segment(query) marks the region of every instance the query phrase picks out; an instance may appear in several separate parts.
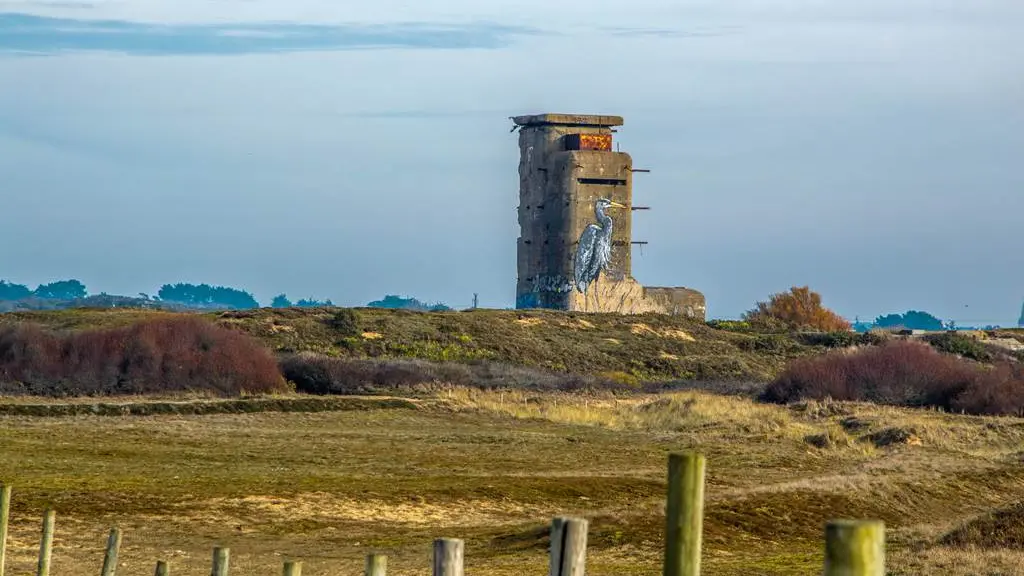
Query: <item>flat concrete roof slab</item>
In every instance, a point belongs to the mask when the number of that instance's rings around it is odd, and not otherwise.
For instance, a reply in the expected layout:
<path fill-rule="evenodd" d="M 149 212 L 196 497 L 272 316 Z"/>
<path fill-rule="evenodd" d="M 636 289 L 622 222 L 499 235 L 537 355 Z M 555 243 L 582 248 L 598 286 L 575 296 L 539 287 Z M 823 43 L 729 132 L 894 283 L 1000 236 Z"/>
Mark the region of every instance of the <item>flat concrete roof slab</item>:
<path fill-rule="evenodd" d="M 512 118 L 515 124 L 522 126 L 551 125 L 561 125 L 607 127 L 620 126 L 624 123 L 623 118 L 619 116 L 603 115 L 582 115 L 551 113 L 542 114 L 517 116 Z"/>

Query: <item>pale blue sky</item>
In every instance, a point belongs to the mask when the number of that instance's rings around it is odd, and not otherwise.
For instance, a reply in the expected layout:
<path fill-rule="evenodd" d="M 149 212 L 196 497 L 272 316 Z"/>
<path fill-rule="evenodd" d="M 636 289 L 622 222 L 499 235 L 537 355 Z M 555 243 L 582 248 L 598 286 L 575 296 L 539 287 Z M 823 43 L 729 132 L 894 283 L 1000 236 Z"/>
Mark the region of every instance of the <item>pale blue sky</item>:
<path fill-rule="evenodd" d="M 248 288 L 264 303 L 279 292 L 357 305 L 393 292 L 465 307 L 477 291 L 484 306 L 514 305 L 518 149 L 508 116 L 544 112 L 619 114 L 627 119 L 616 139 L 649 174 L 636 175 L 635 202 L 654 209 L 634 215 L 634 236 L 652 243 L 634 256 L 634 274 L 647 285 L 687 285 L 706 292 L 711 317 L 733 317 L 773 292 L 808 283 L 848 317 L 921 309 L 964 322 L 1013 324 L 1024 296 L 1024 161 L 1024 1 L 824 0 L 637 0 L 627 3 L 437 0 L 432 2 L 293 0 L 121 0 L 60 2 L 0 1 L 0 277 L 31 284 L 67 277 L 80 278 L 94 292 L 135 294 L 175 281 L 206 282 Z"/>

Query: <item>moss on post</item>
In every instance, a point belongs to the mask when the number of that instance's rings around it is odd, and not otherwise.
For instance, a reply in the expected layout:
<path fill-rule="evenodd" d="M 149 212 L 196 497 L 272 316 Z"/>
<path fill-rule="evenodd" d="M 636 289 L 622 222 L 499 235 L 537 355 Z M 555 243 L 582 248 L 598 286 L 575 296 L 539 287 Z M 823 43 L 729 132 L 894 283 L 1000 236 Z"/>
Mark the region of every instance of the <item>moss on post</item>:
<path fill-rule="evenodd" d="M 101 571 L 101 576 L 114 576 L 116 571 L 118 555 L 121 542 L 121 533 L 119 528 L 115 527 L 111 529 L 108 539 L 103 565 Z"/>
<path fill-rule="evenodd" d="M 833 520 L 827 524 L 825 534 L 825 561 L 824 572 L 825 576 L 885 576 L 885 530 L 883 521 L 875 521 Z"/>
<path fill-rule="evenodd" d="M 11 496 L 11 486 L 4 484 L 0 486 L 0 576 L 4 575 L 5 558 Z"/>
<path fill-rule="evenodd" d="M 228 576 L 229 572 L 230 553 L 230 549 L 225 547 L 215 547 L 213 550 L 212 571 L 211 572 L 212 576 Z"/>
<path fill-rule="evenodd" d="M 285 561 L 283 567 L 283 576 L 301 576 L 302 566 L 302 562 L 296 561 Z"/>
<path fill-rule="evenodd" d="M 55 522 L 55 511 L 52 509 L 47 509 L 45 513 L 43 522 L 39 556 L 37 567 L 37 576 L 48 576 L 50 568 L 51 556 Z"/>
<path fill-rule="evenodd" d="M 385 555 L 377 554 L 370 554 L 366 556 L 365 569 L 365 576 L 386 576 L 387 566 L 387 558 Z"/>
<path fill-rule="evenodd" d="M 668 492 L 667 497 L 664 565 L 663 576 L 698 576 L 700 572 L 704 494 L 705 456 L 696 453 L 670 454 L 668 465 Z"/>

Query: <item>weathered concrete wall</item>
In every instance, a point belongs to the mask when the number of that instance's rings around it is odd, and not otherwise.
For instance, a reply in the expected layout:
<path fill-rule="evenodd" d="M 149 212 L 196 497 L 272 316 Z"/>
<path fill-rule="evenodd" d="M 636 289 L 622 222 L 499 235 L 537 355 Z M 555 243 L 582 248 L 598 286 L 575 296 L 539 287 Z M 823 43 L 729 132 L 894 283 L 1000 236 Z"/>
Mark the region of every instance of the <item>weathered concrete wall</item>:
<path fill-rule="evenodd" d="M 632 171 L 632 159 L 626 152 L 570 151 L 566 162 L 572 169 L 567 175 L 561 187 L 574 210 L 569 225 L 568 235 L 572 243 L 570 258 L 574 257 L 577 242 L 586 227 L 597 222 L 594 206 L 598 198 L 608 198 L 627 207 L 625 208 L 611 208 L 606 211 L 613 220 L 613 246 L 611 263 L 606 273 L 609 277 L 620 280 L 631 277 L 631 247 L 632 213 L 631 209 Z M 621 180 L 621 184 L 583 183 L 579 180 Z"/>
<path fill-rule="evenodd" d="M 646 300 L 656 303 L 666 314 L 681 315 L 703 319 L 706 317 L 706 302 L 705 297 L 701 292 L 685 287 L 644 287 L 644 295 Z"/>
<path fill-rule="evenodd" d="M 622 125 L 622 119 L 614 116 L 586 116 L 550 114 L 515 118 L 520 127 L 520 185 L 517 308 L 548 308 L 597 312 L 638 313 L 656 312 L 705 318 L 704 295 L 686 288 L 645 288 L 632 277 L 631 266 L 632 211 L 632 159 L 628 153 L 591 150 L 565 150 L 565 136 L 569 134 L 611 134 L 613 126 Z M 574 262 L 579 239 L 589 225 L 598 224 L 594 204 L 600 198 L 608 198 L 626 208 L 609 207 L 606 212 L 613 220 L 611 260 L 607 269 L 583 294 L 574 287 Z"/>
<path fill-rule="evenodd" d="M 611 126 L 622 121 L 613 117 L 603 117 L 599 120 L 609 125 L 579 125 L 590 117 L 555 115 L 543 115 L 547 120 L 574 121 L 573 125 L 542 124 L 522 126 L 519 133 L 520 159 L 520 203 L 518 213 L 521 232 L 518 242 L 517 308 L 540 307 L 566 309 L 567 295 L 570 290 L 576 242 L 582 229 L 572 223 L 579 221 L 576 194 L 569 189 L 575 185 L 580 162 L 574 155 L 602 155 L 608 152 L 565 151 L 566 134 L 611 134 Z M 597 174 L 606 168 L 598 162 L 593 162 Z M 591 206 L 587 212 L 592 221 L 594 212 Z"/>

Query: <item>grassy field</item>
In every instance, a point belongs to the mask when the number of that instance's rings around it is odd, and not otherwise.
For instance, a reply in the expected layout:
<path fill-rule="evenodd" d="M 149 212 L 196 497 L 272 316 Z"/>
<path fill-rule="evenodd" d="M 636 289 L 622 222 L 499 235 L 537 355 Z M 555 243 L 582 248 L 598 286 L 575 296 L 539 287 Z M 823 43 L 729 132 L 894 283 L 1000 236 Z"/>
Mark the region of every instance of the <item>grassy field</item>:
<path fill-rule="evenodd" d="M 14 575 L 32 571 L 42 509 L 51 504 L 59 510 L 53 572 L 73 576 L 99 571 L 106 532 L 115 523 L 125 528 L 122 573 L 150 573 L 155 559 L 169 559 L 173 573 L 207 574 L 211 546 L 231 546 L 233 571 L 275 573 L 286 556 L 302 559 L 309 574 L 358 574 L 364 554 L 378 550 L 389 554 L 391 575 L 421 574 L 428 570 L 431 538 L 444 536 L 466 538 L 468 573 L 498 576 L 546 573 L 546 526 L 554 514 L 581 514 L 591 519 L 589 573 L 596 575 L 656 574 L 660 569 L 665 460 L 671 450 L 697 448 L 709 456 L 705 541 L 706 574 L 820 574 L 822 523 L 833 517 L 879 517 L 889 524 L 890 566 L 894 574 L 1017 574 L 1024 563 L 1024 552 L 991 546 L 991 529 L 959 531 L 980 547 L 966 552 L 941 545 L 943 537 L 988 512 L 1016 504 L 1024 487 L 1024 469 L 1020 464 L 1024 425 L 1020 419 L 971 417 L 855 404 L 811 403 L 786 407 L 756 404 L 742 398 L 694 392 L 625 398 L 453 390 L 409 401 L 341 399 L 338 411 L 51 417 L 0 414 L 0 471 L 15 488 L 9 568 Z M 271 410 L 281 410 L 291 399 L 264 399 Z"/>
<path fill-rule="evenodd" d="M 632 386 L 647 382 L 703 381 L 764 382 L 774 379 L 791 360 L 821 354 L 833 348 L 874 342 L 868 335 L 841 334 L 762 333 L 739 322 L 703 322 L 663 315 L 584 314 L 534 310 L 530 311 L 479 310 L 428 313 L 386 309 L 295 308 L 261 309 L 199 314 L 217 324 L 253 337 L 277 354 L 309 352 L 331 357 L 420 359 L 436 362 L 469 362 L 480 360 L 563 373 L 599 376 Z M 149 319 L 171 317 L 181 313 L 122 308 L 0 313 L 0 326 L 27 322 L 58 330 L 124 327 Z M 969 344 L 966 350 L 948 350 L 939 343 L 932 343 L 941 350 L 976 356 L 985 352 L 986 346 L 969 339 L 953 337 L 954 344 Z M 1024 342 L 1024 331 L 1004 330 L 989 333 L 990 338 Z"/>
<path fill-rule="evenodd" d="M 514 311 L 484 310 L 428 313 L 371 308 L 352 310 L 332 308 L 294 309 L 263 309 L 203 314 L 218 324 L 254 336 L 276 353 L 311 352 L 338 357 L 415 358 L 434 361 L 491 360 L 515 365 L 581 374 L 603 374 L 623 381 L 717 379 L 763 381 L 772 379 L 790 359 L 824 351 L 825 346 L 805 344 L 793 336 L 716 329 L 702 322 L 662 315 L 625 316 L 614 314 L 578 314 L 549 311 Z M 169 316 L 173 313 L 146 310 L 116 309 L 8 313 L 0 315 L 0 323 L 33 322 L 50 328 L 75 330 L 129 325 L 144 319 Z M 338 319 L 338 315 L 352 314 L 352 320 Z"/>

